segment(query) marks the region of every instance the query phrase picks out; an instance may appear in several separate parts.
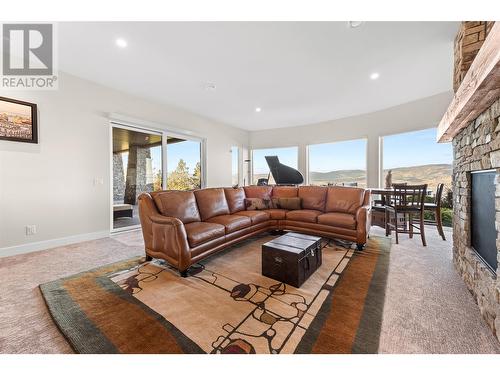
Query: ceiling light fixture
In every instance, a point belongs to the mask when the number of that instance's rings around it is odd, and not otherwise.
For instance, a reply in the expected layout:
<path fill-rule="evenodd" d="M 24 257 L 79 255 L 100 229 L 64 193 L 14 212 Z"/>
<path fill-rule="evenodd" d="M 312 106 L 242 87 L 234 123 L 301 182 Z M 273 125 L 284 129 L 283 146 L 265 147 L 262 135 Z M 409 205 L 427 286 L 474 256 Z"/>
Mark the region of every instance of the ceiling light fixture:
<path fill-rule="evenodd" d="M 365 22 L 363 21 L 348 21 L 348 26 L 351 28 L 356 28 L 360 26 Z"/>
<path fill-rule="evenodd" d="M 371 80 L 375 80 L 379 78 L 380 74 L 376 72 L 375 72 L 371 74 L 370 77 Z"/>
<path fill-rule="evenodd" d="M 116 45 L 121 48 L 123 48 L 127 47 L 127 42 L 126 40 L 122 38 L 118 38 L 117 40 L 116 38 Z"/>
<path fill-rule="evenodd" d="M 256 107 L 255 110 L 255 112 L 260 112 L 263 110 L 259 107 Z"/>

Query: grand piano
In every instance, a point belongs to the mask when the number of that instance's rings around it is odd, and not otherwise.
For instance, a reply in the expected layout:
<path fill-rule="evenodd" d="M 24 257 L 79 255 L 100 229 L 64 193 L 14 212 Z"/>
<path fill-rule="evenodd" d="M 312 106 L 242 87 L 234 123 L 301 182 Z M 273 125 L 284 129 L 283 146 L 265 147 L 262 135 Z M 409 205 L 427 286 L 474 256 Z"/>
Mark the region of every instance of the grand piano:
<path fill-rule="evenodd" d="M 266 161 L 269 167 L 270 171 L 275 181 L 276 185 L 299 185 L 304 182 L 304 178 L 302 174 L 297 170 L 281 163 L 280 162 L 278 156 L 265 156 Z M 267 179 L 263 178 L 259 179 L 257 185 L 268 185 L 269 181 L 269 175 Z"/>

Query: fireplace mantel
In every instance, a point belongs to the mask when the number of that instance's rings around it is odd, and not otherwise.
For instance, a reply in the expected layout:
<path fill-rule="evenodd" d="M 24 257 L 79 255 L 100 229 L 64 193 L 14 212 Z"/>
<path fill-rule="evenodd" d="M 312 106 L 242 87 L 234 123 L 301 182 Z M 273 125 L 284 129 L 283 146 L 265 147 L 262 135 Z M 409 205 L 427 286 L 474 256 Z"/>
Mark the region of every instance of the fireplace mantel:
<path fill-rule="evenodd" d="M 493 103 L 500 95 L 500 22 L 495 22 L 491 30 L 465 76 L 452 101 L 439 124 L 437 137 L 439 142 L 449 142 L 472 120 L 473 120 Z"/>

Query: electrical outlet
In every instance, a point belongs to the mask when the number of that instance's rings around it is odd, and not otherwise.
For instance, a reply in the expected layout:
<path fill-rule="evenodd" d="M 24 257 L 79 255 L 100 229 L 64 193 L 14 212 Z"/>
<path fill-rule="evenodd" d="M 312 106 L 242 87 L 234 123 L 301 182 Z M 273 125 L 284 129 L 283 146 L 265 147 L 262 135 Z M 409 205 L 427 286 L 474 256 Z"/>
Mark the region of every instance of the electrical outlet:
<path fill-rule="evenodd" d="M 35 235 L 37 230 L 36 225 L 28 225 L 25 227 L 26 231 L 26 235 Z"/>
<path fill-rule="evenodd" d="M 93 181 L 93 185 L 96 186 L 105 184 L 104 183 L 104 179 L 101 177 L 94 177 Z"/>

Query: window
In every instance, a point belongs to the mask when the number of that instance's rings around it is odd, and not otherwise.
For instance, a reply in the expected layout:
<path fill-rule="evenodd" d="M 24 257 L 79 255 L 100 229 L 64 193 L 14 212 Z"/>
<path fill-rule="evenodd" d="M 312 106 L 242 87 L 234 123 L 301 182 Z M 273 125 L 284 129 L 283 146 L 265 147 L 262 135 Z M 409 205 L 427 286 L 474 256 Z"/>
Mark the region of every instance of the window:
<path fill-rule="evenodd" d="M 438 183 L 445 183 L 445 191 L 451 188 L 452 162 L 452 147 L 451 143 L 445 143 L 441 144 L 436 141 L 437 128 L 430 128 L 425 130 L 405 133 L 383 137 L 383 178 L 382 185 L 384 185 L 388 170 L 392 170 L 392 183 L 422 184 L 428 183 L 429 195 L 433 195 L 436 189 Z"/>
<path fill-rule="evenodd" d="M 201 153 L 201 142 L 168 136 L 167 139 L 167 189 L 172 190 L 187 190 L 200 188 L 202 186 Z"/>
<path fill-rule="evenodd" d="M 287 148 L 279 148 L 261 149 L 257 149 L 252 151 L 252 168 L 253 184 L 256 184 L 259 178 L 267 178 L 269 174 L 269 168 L 266 161 L 265 156 L 278 156 L 280 163 L 284 164 L 295 169 L 298 169 L 298 147 L 289 147 Z M 272 176 L 270 176 L 269 184 L 273 184 L 274 180 Z"/>
<path fill-rule="evenodd" d="M 309 184 L 323 186 L 333 185 L 366 187 L 366 155 L 367 143 L 366 139 L 357 139 L 359 140 L 344 141 L 333 143 L 312 145 L 308 146 L 309 156 Z"/>
<path fill-rule="evenodd" d="M 235 186 L 239 184 L 239 147 L 235 146 L 231 147 L 232 168 L 232 186 Z"/>

